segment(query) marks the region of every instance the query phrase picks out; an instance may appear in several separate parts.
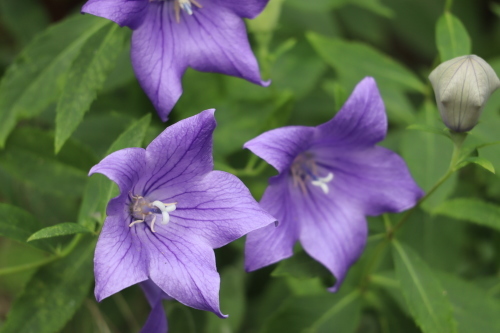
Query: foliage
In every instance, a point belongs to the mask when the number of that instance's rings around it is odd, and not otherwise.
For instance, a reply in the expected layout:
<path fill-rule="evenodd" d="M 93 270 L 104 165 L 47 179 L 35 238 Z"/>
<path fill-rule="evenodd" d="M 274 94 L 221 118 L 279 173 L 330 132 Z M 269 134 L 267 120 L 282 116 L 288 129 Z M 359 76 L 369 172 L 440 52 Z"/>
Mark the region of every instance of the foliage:
<path fill-rule="evenodd" d="M 338 293 L 327 292 L 335 277 L 298 247 L 295 256 L 269 268 L 246 274 L 243 269 L 244 245 L 242 239 L 216 251 L 218 268 L 221 275 L 221 308 L 231 317 L 223 319 L 172 301 L 164 301 L 171 332 L 263 332 L 382 332 L 467 333 L 500 331 L 500 178 L 494 171 L 500 169 L 500 92 L 493 94 L 477 127 L 464 139 L 447 130 L 440 119 L 427 75 L 438 63 L 469 53 L 480 55 L 500 74 L 500 44 L 491 42 L 500 39 L 500 6 L 491 0 L 476 1 L 392 0 L 272 0 L 261 18 L 248 22 L 250 38 L 264 78 L 273 80 L 267 89 L 233 77 L 187 70 L 183 78 L 183 94 L 166 123 L 162 123 L 135 78 L 129 60 L 131 31 L 99 17 L 77 14 L 83 2 L 25 1 L 6 0 L 0 4 L 0 304 L 0 332 L 138 332 L 151 310 L 137 285 L 97 304 L 92 293 L 93 278 L 92 259 L 95 244 L 106 215 L 106 203 L 118 193 L 115 185 L 102 175 L 87 176 L 89 169 L 110 152 L 129 147 L 144 147 L 168 125 L 209 108 L 215 108 L 218 125 L 214 135 L 215 168 L 234 173 L 243 180 L 258 201 L 275 170 L 241 148 L 246 141 L 267 130 L 286 125 L 314 126 L 333 117 L 359 80 L 373 75 L 384 99 L 389 121 L 388 136 L 382 144 L 402 155 L 416 181 L 427 194 L 415 209 L 398 214 L 369 218 L 370 239 L 361 259 L 354 265 Z"/>

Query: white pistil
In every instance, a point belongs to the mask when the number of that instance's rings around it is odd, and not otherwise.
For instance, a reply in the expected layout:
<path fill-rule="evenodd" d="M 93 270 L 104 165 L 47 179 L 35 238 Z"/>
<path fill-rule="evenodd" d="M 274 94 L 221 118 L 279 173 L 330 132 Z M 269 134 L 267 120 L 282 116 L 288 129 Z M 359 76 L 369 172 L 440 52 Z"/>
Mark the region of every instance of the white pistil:
<path fill-rule="evenodd" d="M 312 180 L 311 183 L 312 185 L 320 187 L 325 194 L 328 194 L 329 192 L 329 188 L 327 184 L 328 183 L 333 180 L 334 176 L 333 173 L 330 172 L 326 177 L 319 177 L 315 180 Z"/>
<path fill-rule="evenodd" d="M 165 204 L 159 201 L 153 201 L 152 205 L 158 208 L 159 208 L 162 213 L 162 220 L 161 224 L 163 225 L 167 225 L 169 223 L 170 219 L 169 212 L 175 211 L 176 207 L 176 203 L 169 203 Z"/>

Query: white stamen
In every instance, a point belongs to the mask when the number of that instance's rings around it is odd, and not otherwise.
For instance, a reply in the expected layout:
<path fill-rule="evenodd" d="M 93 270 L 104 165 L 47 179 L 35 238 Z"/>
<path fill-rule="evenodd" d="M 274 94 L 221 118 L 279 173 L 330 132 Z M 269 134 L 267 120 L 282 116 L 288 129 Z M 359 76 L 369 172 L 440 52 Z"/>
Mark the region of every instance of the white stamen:
<path fill-rule="evenodd" d="M 136 220 L 129 224 L 129 227 L 131 227 L 136 224 L 144 222 L 144 217 L 143 220 Z"/>
<path fill-rule="evenodd" d="M 152 220 L 151 227 L 151 231 L 153 232 L 157 232 L 154 230 L 154 226 L 156 219 L 156 215 L 154 215 Z"/>
<path fill-rule="evenodd" d="M 191 3 L 189 0 L 178 0 L 180 6 L 188 15 L 192 15 L 193 13 Z"/>
<path fill-rule="evenodd" d="M 159 201 L 153 201 L 152 205 L 158 208 L 159 208 L 162 213 L 162 219 L 161 223 L 162 225 L 166 225 L 169 223 L 170 219 L 169 212 L 175 211 L 176 207 L 176 203 L 171 203 L 165 204 Z"/>
<path fill-rule="evenodd" d="M 311 181 L 311 183 L 312 185 L 320 187 L 325 194 L 328 194 L 329 192 L 329 188 L 327 184 L 327 183 L 331 181 L 334 177 L 333 173 L 330 172 L 326 177 L 318 177 L 318 179 L 316 180 Z"/>

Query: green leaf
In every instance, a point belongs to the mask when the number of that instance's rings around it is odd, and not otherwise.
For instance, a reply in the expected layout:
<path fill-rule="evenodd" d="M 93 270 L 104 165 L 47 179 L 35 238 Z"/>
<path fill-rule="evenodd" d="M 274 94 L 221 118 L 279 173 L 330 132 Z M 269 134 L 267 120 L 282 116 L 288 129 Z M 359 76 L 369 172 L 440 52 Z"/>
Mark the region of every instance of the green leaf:
<path fill-rule="evenodd" d="M 6 139 L 19 119 L 32 117 L 38 114 L 58 98 L 64 76 L 86 40 L 106 24 L 111 24 L 106 20 L 88 15 L 76 15 L 46 30 L 39 35 L 28 45 L 7 70 L 0 84 L 0 148 L 4 147 Z"/>
<path fill-rule="evenodd" d="M 472 281 L 466 281 L 453 275 L 437 271 L 436 276 L 440 282 L 447 297 L 450 301 L 453 309 L 453 315 L 458 325 L 458 332 L 463 333 L 475 333 L 479 332 L 500 333 L 500 318 L 498 315 L 500 312 L 500 301 L 492 297 L 483 289 L 474 284 Z M 382 274 L 372 276 L 371 281 L 387 290 L 394 299 L 400 304 L 405 312 L 408 312 L 399 295 L 400 288 L 398 280 L 395 279 L 393 272 L 387 272 Z"/>
<path fill-rule="evenodd" d="M 321 11 L 319 12 L 340 8 L 346 5 L 356 5 L 360 7 L 364 8 L 382 16 L 389 17 L 393 16 L 393 11 L 388 7 L 383 5 L 380 0 L 318 0 L 311 2 L 307 2 L 299 0 L 288 0 L 291 6 L 293 6 L 301 10 L 316 11 Z"/>
<path fill-rule="evenodd" d="M 490 172 L 494 174 L 495 174 L 495 169 L 492 163 L 488 160 L 484 158 L 478 157 L 472 156 L 474 157 L 469 157 L 460 162 L 455 168 L 457 169 L 457 170 L 466 166 L 472 163 L 476 164 L 480 166 Z"/>
<path fill-rule="evenodd" d="M 56 237 L 61 236 L 70 235 L 82 233 L 91 233 L 91 231 L 79 224 L 75 223 L 67 222 L 44 228 L 32 234 L 27 240 L 29 242 L 40 239 Z"/>
<path fill-rule="evenodd" d="M 279 277 L 292 277 L 301 280 L 306 279 L 310 279 L 318 277 L 328 286 L 333 286 L 335 282 L 335 278 L 332 276 L 331 272 L 318 262 L 310 257 L 304 250 L 300 250 L 291 257 L 281 261 L 272 273 L 272 276 Z"/>
<path fill-rule="evenodd" d="M 126 30 L 121 28 L 117 25 L 106 25 L 89 38 L 84 44 L 80 53 L 76 58 L 68 72 L 66 82 L 57 106 L 55 148 L 56 154 L 82 120 L 85 112 L 87 112 L 91 104 L 97 97 L 97 92 L 101 90 L 108 75 L 116 64 L 117 59 L 125 45 Z"/>
<path fill-rule="evenodd" d="M 453 147 L 449 139 L 433 133 L 428 133 L 420 131 L 408 130 L 403 133 L 401 145 L 402 155 L 408 165 L 412 175 L 421 188 L 426 192 L 430 190 L 447 171 L 449 166 Z M 457 181 L 456 172 L 429 198 L 422 205 L 424 209 L 429 210 L 447 198 L 453 190 Z M 442 124 L 439 119 L 435 104 L 431 102 L 426 102 L 417 117 L 418 124 L 423 127 L 439 128 Z"/>
<path fill-rule="evenodd" d="M 482 201 L 478 199 L 470 198 L 459 198 L 446 201 L 435 208 L 432 213 L 436 215 L 442 215 L 461 220 L 464 220 L 495 229 L 500 231 L 500 206 Z"/>
<path fill-rule="evenodd" d="M 29 236 L 37 230 L 41 228 L 41 226 L 37 219 L 27 212 L 20 208 L 4 203 L 0 203 L 0 235 L 13 239 L 20 242 L 25 243 Z M 51 251 L 53 250 L 51 245 L 44 241 L 36 241 L 36 242 L 27 243 L 34 247 L 47 251 Z"/>
<path fill-rule="evenodd" d="M 340 110 L 349 97 L 347 92 L 343 86 L 337 82 L 332 80 L 325 80 L 323 84 L 323 89 L 333 97 L 335 106 L 335 110 L 338 111 Z"/>
<path fill-rule="evenodd" d="M 399 91 L 404 90 L 414 91 L 425 93 L 426 87 L 418 77 L 399 63 L 382 53 L 368 45 L 356 42 L 347 42 L 337 38 L 329 38 L 312 33 L 308 33 L 307 38 L 324 61 L 335 69 L 342 80 L 347 83 L 349 90 L 365 76 L 372 76 L 377 80 L 377 84 L 382 87 L 395 89 Z"/>
<path fill-rule="evenodd" d="M 84 238 L 78 247 L 71 252 L 68 256 L 42 268 L 34 275 L 19 298 L 15 300 L 5 322 L 1 328 L 0 333 L 17 333 L 21 332 L 32 333 L 54 333 L 59 331 L 64 327 L 65 323 L 71 319 L 88 293 L 93 281 L 93 256 L 95 245 L 95 239 Z"/>
<path fill-rule="evenodd" d="M 86 178 L 86 172 L 53 159 L 38 155 L 37 153 L 25 150 L 8 149 L 0 152 L 0 169 L 6 172 L 10 177 L 15 179 L 26 186 L 35 188 L 45 193 L 61 195 L 68 197 L 80 197 L 84 187 Z"/>
<path fill-rule="evenodd" d="M 451 304 L 447 298 L 444 290 L 428 265 L 410 248 L 396 241 L 393 241 L 393 257 L 396 269 L 396 273 L 406 302 L 413 317 L 424 333 L 446 333 L 457 332 L 457 326 L 453 316 Z"/>
<path fill-rule="evenodd" d="M 437 47 L 440 55 L 441 63 L 459 56 L 471 54 L 471 40 L 466 29 L 463 25 L 460 20 L 447 11 L 438 20 L 436 28 L 436 37 Z"/>
<path fill-rule="evenodd" d="M 297 296 L 289 298 L 270 318 L 267 322 L 262 331 L 264 333 L 271 333 L 280 332 L 295 333 L 332 332 L 332 326 L 335 332 L 349 333 L 354 332 L 358 327 L 361 315 L 361 301 L 359 291 L 346 288 L 348 286 L 344 286 L 338 294 L 326 294 L 311 296 Z"/>
<path fill-rule="evenodd" d="M 499 4 L 492 2 L 491 1 L 490 5 L 492 12 L 496 14 L 499 18 L 500 16 L 500 4 Z"/>
<path fill-rule="evenodd" d="M 97 219 L 101 224 L 104 218 L 106 205 L 113 195 L 114 183 L 102 175 L 93 175 L 89 180 L 85 189 L 82 203 L 78 217 L 78 223 L 82 224 L 91 229 Z M 149 114 L 135 122 L 120 135 L 110 147 L 106 155 L 118 150 L 130 147 L 140 147 L 144 139 L 148 127 L 151 120 L 151 115 Z"/>
<path fill-rule="evenodd" d="M 458 324 L 458 331 L 461 333 L 475 333 L 479 332 L 500 333 L 500 301 L 491 297 L 487 292 L 476 285 L 471 281 L 466 281 L 452 275 L 440 272 L 437 276 L 446 291 L 446 295 L 450 299 L 453 309 L 454 316 Z"/>

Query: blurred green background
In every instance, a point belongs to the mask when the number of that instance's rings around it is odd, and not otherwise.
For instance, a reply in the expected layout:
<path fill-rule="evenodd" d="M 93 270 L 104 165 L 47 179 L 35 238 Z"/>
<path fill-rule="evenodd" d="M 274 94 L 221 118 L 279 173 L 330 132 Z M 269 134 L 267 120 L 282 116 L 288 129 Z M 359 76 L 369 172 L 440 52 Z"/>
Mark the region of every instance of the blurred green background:
<path fill-rule="evenodd" d="M 241 149 L 243 143 L 268 129 L 289 124 L 315 126 L 330 119 L 341 106 L 359 80 L 368 75 L 375 76 L 385 102 L 389 119 L 389 133 L 383 145 L 398 152 L 405 158 L 416 180 L 423 189 L 428 191 L 448 167 L 452 145 L 446 138 L 405 128 L 415 123 L 442 128 L 427 75 L 440 61 L 436 41 L 436 24 L 446 8 L 443 0 L 271 0 L 263 16 L 248 24 L 250 40 L 260 63 L 264 78 L 273 80 L 269 88 L 259 87 L 237 78 L 188 70 L 183 79 L 184 94 L 172 112 L 168 124 L 162 123 L 135 79 L 129 59 L 129 29 L 120 29 L 126 42 L 116 55 L 117 61 L 82 121 L 58 153 L 54 153 L 56 102 L 66 83 L 64 77 L 58 77 L 51 92 L 33 96 L 32 110 L 16 118 L 16 124 L 0 153 L 0 202 L 18 207 L 35 217 L 41 227 L 81 220 L 81 203 L 88 182 L 87 171 L 102 158 L 119 135 L 147 114 L 152 114 L 151 123 L 139 136 L 144 135 L 137 145 L 146 145 L 169 124 L 210 108 L 216 108 L 217 127 L 213 143 L 216 168 L 232 171 L 244 168 L 251 154 Z M 332 280 L 301 251 L 298 261 L 271 267 L 249 274 L 243 271 L 243 239 L 216 251 L 218 266 L 222 276 L 221 302 L 223 312 L 231 315 L 227 320 L 218 319 L 215 315 L 191 309 L 172 301 L 165 302 L 171 332 L 321 332 L 420 332 L 397 291 L 390 257 L 383 260 L 370 288 L 363 291 L 363 297 L 343 307 L 334 307 L 358 286 L 369 260 L 366 254 L 353 268 L 340 292 L 334 295 L 325 291 Z M 499 210 L 487 215 L 468 218 L 443 211 L 443 203 L 455 198 L 479 199 L 496 207 L 500 202 L 500 183 L 498 176 L 471 164 L 452 177 L 406 224 L 399 238 L 414 249 L 436 273 L 452 300 L 461 332 L 500 332 L 500 257 Z M 104 22 L 89 15 L 64 23 L 66 18 L 77 15 L 84 2 L 68 0 L 0 0 L 0 75 L 5 75 L 7 69 L 36 35 L 43 34 L 54 45 L 71 38 L 71 29 L 80 30 L 82 22 Z M 63 328 L 62 332 L 138 332 L 149 312 L 149 307 L 140 289 L 134 286 L 97 304 L 89 281 L 83 302 L 74 305 L 76 314 Z M 500 74 L 500 2 L 486 0 L 454 0 L 451 12 L 463 23 L 470 37 L 473 53 L 485 59 Z M 2 268 L 34 262 L 47 257 L 44 252 L 25 244 L 1 237 L 0 242 L 0 330 L 14 299 L 19 296 L 36 270 L 32 269 L 13 274 L 2 274 Z M 497 91 L 489 101 L 480 123 L 470 134 L 469 143 L 500 141 L 500 95 Z M 243 173 L 242 178 L 258 201 L 274 171 L 268 166 L 262 174 L 253 178 Z M 496 170 L 500 170 L 500 150 L 492 146 L 481 150 L 479 155 L 491 161 Z M 384 231 L 382 218 L 369 218 L 371 235 Z M 493 219 L 494 230 L 464 221 Z M 83 219 L 97 228 L 103 219 L 103 214 Z M 44 33 L 45 29 L 55 23 L 67 25 L 55 33 Z M 64 246 L 72 239 L 67 236 L 54 239 L 55 246 Z M 372 253 L 375 242 L 368 242 L 367 253 Z M 38 78 L 24 77 L 27 86 Z"/>

